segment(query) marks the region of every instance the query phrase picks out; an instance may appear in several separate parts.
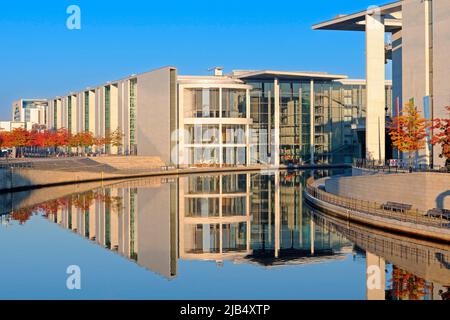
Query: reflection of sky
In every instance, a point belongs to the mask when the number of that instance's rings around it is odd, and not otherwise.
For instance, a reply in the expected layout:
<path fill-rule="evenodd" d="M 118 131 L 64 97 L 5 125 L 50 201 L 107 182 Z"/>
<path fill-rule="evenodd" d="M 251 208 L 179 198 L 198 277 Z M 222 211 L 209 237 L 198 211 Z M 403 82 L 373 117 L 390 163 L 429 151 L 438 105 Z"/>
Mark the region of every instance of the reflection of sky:
<path fill-rule="evenodd" d="M 0 288 L 0 299 L 192 299 L 365 299 L 365 261 L 354 262 L 350 254 L 346 260 L 309 265 L 281 267 L 270 269 L 257 266 L 225 262 L 224 268 L 218 268 L 214 262 L 188 261 L 178 261 L 178 277 L 169 281 L 108 250 L 102 248 L 42 218 L 34 217 L 21 227 L 15 223 L 9 227 L 0 227 L 0 248 L 2 255 L 0 270 L 2 281 Z M 66 289 L 66 268 L 70 265 L 80 265 L 82 273 L 82 291 L 70 291 Z"/>

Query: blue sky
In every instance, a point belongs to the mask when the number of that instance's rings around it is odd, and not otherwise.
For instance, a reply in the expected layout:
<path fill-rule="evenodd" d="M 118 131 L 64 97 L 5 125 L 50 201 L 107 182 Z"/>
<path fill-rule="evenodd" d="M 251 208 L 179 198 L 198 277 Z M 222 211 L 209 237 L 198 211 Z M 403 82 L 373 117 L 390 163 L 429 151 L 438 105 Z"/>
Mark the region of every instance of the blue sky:
<path fill-rule="evenodd" d="M 186 0 L 182 1 L 102 0 L 89 1 L 61 0 L 18 1 L 2 2 L 0 17 L 0 119 L 9 120 L 11 101 L 27 97 L 46 98 L 64 94 L 108 81 L 167 65 L 177 66 L 181 74 L 206 74 L 208 68 L 219 65 L 225 67 L 227 72 L 233 69 L 268 69 L 318 71 L 346 74 L 353 78 L 362 78 L 365 74 L 364 51 L 364 34 L 355 32 L 311 31 L 311 25 L 341 13 L 348 13 L 392 1 L 378 0 L 281 0 L 275 1 L 257 0 Z M 66 8 L 73 4 L 81 6 L 82 30 L 70 30 L 66 28 Z"/>

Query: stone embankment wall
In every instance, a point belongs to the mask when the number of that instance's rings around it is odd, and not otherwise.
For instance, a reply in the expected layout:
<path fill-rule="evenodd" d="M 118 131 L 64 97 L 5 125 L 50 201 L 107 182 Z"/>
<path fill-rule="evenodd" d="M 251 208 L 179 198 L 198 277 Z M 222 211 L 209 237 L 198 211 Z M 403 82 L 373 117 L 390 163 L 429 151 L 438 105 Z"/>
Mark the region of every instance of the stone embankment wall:
<path fill-rule="evenodd" d="M 326 180 L 325 185 L 326 191 L 338 195 L 345 197 L 377 202 L 381 204 L 389 201 L 402 203 L 412 205 L 414 209 L 418 209 L 422 211 L 427 211 L 434 208 L 446 209 L 450 209 L 450 174 L 444 173 L 413 173 L 409 174 L 385 174 L 367 175 L 348 177 L 339 177 Z"/>

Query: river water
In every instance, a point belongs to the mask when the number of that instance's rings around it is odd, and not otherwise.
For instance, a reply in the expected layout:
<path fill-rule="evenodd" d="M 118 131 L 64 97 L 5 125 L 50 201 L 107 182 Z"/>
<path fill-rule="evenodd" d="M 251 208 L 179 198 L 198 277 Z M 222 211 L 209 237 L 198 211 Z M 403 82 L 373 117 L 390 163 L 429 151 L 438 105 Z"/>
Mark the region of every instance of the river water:
<path fill-rule="evenodd" d="M 346 172 L 310 171 L 235 173 L 140 179 L 50 188 L 18 193 L 0 195 L 0 242 L 2 283 L 0 287 L 0 299 L 341 299 L 441 300 L 450 283 L 450 247 L 397 235 L 336 219 L 310 207 L 303 199 L 303 187 L 309 175 L 324 176 Z"/>

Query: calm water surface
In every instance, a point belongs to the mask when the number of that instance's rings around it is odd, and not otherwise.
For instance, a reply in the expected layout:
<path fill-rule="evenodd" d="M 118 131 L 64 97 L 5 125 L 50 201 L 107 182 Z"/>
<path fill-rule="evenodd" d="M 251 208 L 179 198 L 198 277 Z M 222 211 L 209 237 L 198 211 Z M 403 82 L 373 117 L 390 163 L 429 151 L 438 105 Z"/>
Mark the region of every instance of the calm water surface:
<path fill-rule="evenodd" d="M 203 175 L 175 178 L 156 178 L 52 188 L 20 193 L 0 195 L 0 242 L 2 283 L 0 289 L 0 299 L 381 299 L 440 299 L 439 290 L 447 291 L 450 282 L 450 247 L 406 238 L 337 220 L 309 207 L 303 200 L 303 186 L 311 171 Z M 81 290 L 68 290 L 66 283 L 69 276 L 66 271 L 72 265 L 80 266 L 81 274 Z M 368 286 L 367 269 L 372 266 L 380 268 L 381 287 Z M 326 175 L 330 172 L 315 172 L 316 175 Z"/>

